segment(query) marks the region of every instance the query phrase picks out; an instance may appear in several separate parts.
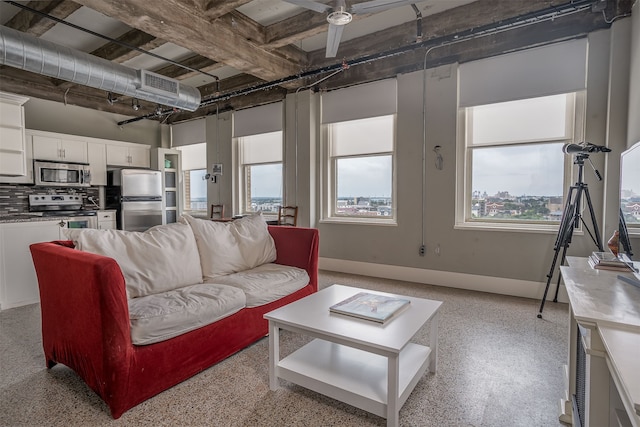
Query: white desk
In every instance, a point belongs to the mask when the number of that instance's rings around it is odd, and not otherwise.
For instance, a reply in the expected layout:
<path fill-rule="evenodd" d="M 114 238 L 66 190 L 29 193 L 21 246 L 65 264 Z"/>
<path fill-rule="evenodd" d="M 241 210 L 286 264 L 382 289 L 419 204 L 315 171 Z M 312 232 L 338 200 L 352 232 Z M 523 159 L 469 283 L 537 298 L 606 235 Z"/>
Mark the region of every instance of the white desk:
<path fill-rule="evenodd" d="M 561 404 L 561 421 L 578 425 L 571 398 L 576 394 L 576 374 L 578 341 L 585 350 L 585 403 L 581 417 L 583 426 L 627 426 L 640 427 L 640 289 L 617 279 L 618 272 L 591 269 L 584 258 L 567 257 L 569 265 L 560 268 L 570 301 L 569 346 L 569 359 L 566 371 L 567 389 Z"/>

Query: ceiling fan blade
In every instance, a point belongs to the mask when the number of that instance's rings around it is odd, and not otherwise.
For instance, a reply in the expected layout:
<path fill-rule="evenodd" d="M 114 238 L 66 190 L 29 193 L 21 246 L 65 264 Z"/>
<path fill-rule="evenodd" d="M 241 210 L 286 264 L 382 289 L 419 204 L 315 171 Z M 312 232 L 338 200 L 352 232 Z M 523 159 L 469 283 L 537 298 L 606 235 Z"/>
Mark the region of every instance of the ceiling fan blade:
<path fill-rule="evenodd" d="M 361 3 L 352 5 L 350 9 L 351 13 L 356 14 L 367 14 L 381 12 L 390 9 L 406 5 L 417 3 L 420 0 L 373 0 Z"/>
<path fill-rule="evenodd" d="M 322 13 L 327 12 L 331 9 L 331 6 L 324 4 L 311 0 L 283 0 L 286 2 L 292 4 L 311 10 Z"/>
<path fill-rule="evenodd" d="M 327 58 L 332 58 L 336 56 L 344 28 L 344 25 L 336 25 L 330 24 L 327 38 L 326 55 Z"/>

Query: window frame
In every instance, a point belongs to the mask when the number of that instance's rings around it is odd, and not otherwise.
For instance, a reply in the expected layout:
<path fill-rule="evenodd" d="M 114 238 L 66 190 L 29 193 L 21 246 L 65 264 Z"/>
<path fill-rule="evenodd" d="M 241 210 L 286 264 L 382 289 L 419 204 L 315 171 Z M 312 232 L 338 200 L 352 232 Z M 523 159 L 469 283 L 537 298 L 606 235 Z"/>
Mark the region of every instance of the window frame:
<path fill-rule="evenodd" d="M 247 176 L 247 169 L 256 166 L 277 165 L 281 165 L 281 178 L 284 183 L 284 162 L 283 161 L 279 162 L 269 162 L 261 163 L 241 164 L 240 167 L 241 171 L 240 171 L 242 186 L 240 190 L 239 188 L 240 194 L 239 196 L 242 200 L 242 206 L 245 206 L 242 210 L 243 214 L 252 214 L 256 213 L 261 212 L 265 215 L 271 216 L 279 214 L 277 210 L 273 211 L 255 211 L 248 208 L 251 206 L 251 202 L 248 197 L 247 188 L 247 184 L 246 180 Z M 282 199 L 283 195 L 281 194 L 280 206 L 282 204 Z"/>
<path fill-rule="evenodd" d="M 397 113 L 380 116 L 349 120 L 343 122 L 327 123 L 321 125 L 322 157 L 322 180 L 321 184 L 322 208 L 321 223 L 342 223 L 368 225 L 397 226 L 397 181 L 396 177 L 397 147 Z M 392 207 L 390 216 L 368 216 L 336 215 L 337 199 L 337 163 L 338 159 L 373 157 L 391 155 L 391 201 Z M 377 151 L 364 154 L 332 156 L 331 149 L 333 144 L 331 127 L 336 124 L 367 119 L 374 119 L 378 117 L 393 117 L 392 123 L 393 129 L 392 151 Z"/>
<path fill-rule="evenodd" d="M 547 221 L 503 220 L 483 218 L 472 218 L 472 178 L 473 150 L 477 149 L 516 146 L 531 146 L 555 143 L 578 143 L 584 140 L 586 105 L 586 89 L 567 93 L 568 99 L 566 111 L 567 117 L 565 138 L 558 138 L 540 139 L 528 141 L 500 141 L 492 143 L 469 145 L 469 134 L 472 130 L 470 124 L 473 114 L 473 107 L 458 107 L 458 126 L 456 150 L 457 167 L 456 172 L 456 186 L 455 229 L 476 229 L 499 230 L 529 232 L 557 232 L 560 221 Z M 564 154 L 563 165 L 563 206 L 577 171 L 574 167 L 572 156 Z M 578 235 L 582 232 L 580 228 L 575 230 Z M 522 99 L 534 99 L 539 97 Z"/>
<path fill-rule="evenodd" d="M 233 137 L 234 147 L 234 163 L 236 166 L 234 169 L 234 174 L 237 185 L 234 190 L 235 205 L 238 207 L 238 211 L 243 215 L 253 214 L 261 211 L 255 211 L 251 210 L 251 204 L 247 197 L 247 191 L 246 168 L 252 166 L 256 166 L 274 164 L 280 164 L 282 169 L 281 184 L 282 191 L 281 198 L 281 204 L 284 198 L 285 174 L 285 161 L 284 152 L 285 136 L 284 131 L 280 130 L 270 131 L 257 134 L 238 137 Z M 270 134 L 271 133 L 280 133 L 281 156 L 282 160 L 278 162 L 244 163 L 242 153 L 242 147 L 243 139 L 252 137 L 258 135 Z M 277 212 L 264 212 L 265 217 L 277 217 Z"/>
<path fill-rule="evenodd" d="M 183 212 L 193 216 L 200 216 L 209 214 L 208 202 L 205 194 L 205 203 L 204 209 L 198 210 L 190 209 L 191 205 L 191 198 L 189 193 L 188 188 L 190 189 L 191 177 L 189 172 L 196 171 L 202 171 L 206 174 L 208 169 L 186 169 L 181 171 L 182 175 L 182 196 Z"/>
<path fill-rule="evenodd" d="M 187 147 L 194 146 L 201 146 L 205 152 L 203 156 L 206 160 L 207 148 L 207 144 L 203 142 L 181 145 L 173 147 L 181 152 L 181 159 L 180 172 L 182 180 L 180 192 L 181 194 L 182 212 L 186 213 L 193 216 L 200 216 L 204 215 L 208 217 L 209 213 L 207 190 L 205 190 L 205 206 L 203 210 L 194 210 L 190 209 L 191 203 L 188 202 L 191 198 L 189 193 L 191 180 L 190 173 L 192 171 L 204 171 L 205 175 L 207 173 L 206 162 L 205 163 L 205 168 L 187 169 L 183 167 L 185 158 L 183 150 Z"/>

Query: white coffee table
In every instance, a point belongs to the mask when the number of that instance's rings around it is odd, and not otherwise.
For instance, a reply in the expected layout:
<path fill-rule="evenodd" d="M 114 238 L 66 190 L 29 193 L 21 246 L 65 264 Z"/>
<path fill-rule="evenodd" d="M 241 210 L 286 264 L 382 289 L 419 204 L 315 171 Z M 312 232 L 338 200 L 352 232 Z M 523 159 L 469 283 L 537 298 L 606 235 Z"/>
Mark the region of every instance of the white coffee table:
<path fill-rule="evenodd" d="M 406 296 L 401 297 L 411 300 L 410 306 L 387 323 L 383 324 L 328 312 L 330 306 L 362 291 L 393 296 L 399 296 L 390 294 L 340 285 L 334 285 L 264 315 L 269 322 L 269 373 L 270 389 L 275 390 L 278 386 L 278 377 L 385 418 L 388 426 L 397 426 L 399 422 L 399 411 L 426 370 L 436 373 L 437 351 L 438 310 L 442 302 Z M 279 334 L 280 328 L 316 338 L 280 361 Z M 430 320 L 429 347 L 409 342 L 428 321 Z"/>

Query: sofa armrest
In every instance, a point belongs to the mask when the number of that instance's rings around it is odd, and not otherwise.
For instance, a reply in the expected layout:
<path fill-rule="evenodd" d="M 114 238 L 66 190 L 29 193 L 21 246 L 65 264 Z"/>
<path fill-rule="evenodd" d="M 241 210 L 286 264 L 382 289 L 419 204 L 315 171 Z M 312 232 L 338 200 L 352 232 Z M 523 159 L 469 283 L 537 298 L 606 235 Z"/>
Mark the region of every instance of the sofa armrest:
<path fill-rule="evenodd" d="M 75 250 L 69 242 L 60 241 L 32 244 L 30 248 L 38 280 L 42 318 L 42 331 L 44 352 L 49 368 L 56 363 L 62 363 L 73 368 L 95 391 L 105 387 L 103 377 L 123 374 L 119 368 L 128 365 L 122 363 L 132 351 L 127 298 L 124 277 L 118 264 L 111 258 Z"/>
<path fill-rule="evenodd" d="M 314 292 L 318 290 L 318 256 L 319 234 L 317 229 L 300 227 L 273 226 L 269 226 L 268 229 L 275 243 L 277 254 L 276 263 L 301 268 L 306 270 L 310 278 L 310 284 L 314 288 Z"/>

